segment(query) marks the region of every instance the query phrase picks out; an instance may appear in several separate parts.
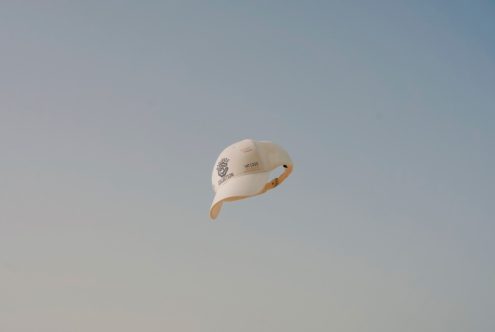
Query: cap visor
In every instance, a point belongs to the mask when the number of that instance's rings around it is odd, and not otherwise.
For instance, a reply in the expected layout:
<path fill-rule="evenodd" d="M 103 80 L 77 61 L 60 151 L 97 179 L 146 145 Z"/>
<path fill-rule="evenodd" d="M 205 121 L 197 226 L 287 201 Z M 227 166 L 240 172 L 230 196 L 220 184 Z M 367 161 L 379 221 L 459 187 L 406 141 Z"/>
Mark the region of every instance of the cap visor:
<path fill-rule="evenodd" d="M 214 220 L 218 215 L 224 201 L 232 201 L 259 194 L 263 190 L 265 185 L 268 181 L 271 172 L 262 172 L 258 173 L 248 174 L 231 178 L 222 185 L 216 193 L 210 209 L 210 217 Z"/>

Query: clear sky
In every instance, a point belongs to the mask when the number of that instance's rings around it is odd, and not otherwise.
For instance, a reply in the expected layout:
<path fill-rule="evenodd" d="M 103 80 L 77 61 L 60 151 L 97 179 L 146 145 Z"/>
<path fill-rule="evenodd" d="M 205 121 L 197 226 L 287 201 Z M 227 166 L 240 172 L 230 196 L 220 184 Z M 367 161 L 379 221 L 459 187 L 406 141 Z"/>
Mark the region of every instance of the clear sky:
<path fill-rule="evenodd" d="M 373 331 L 382 332 L 495 331 L 495 19 L 495 4 L 490 1 L 80 1 L 2 1 L 0 9 L 0 330 L 9 332 L 260 331 Z M 225 205 L 217 221 L 209 222 L 212 165 L 223 148 L 243 138 L 273 141 L 285 147 L 295 161 L 295 171 L 283 185 L 263 196 Z"/>

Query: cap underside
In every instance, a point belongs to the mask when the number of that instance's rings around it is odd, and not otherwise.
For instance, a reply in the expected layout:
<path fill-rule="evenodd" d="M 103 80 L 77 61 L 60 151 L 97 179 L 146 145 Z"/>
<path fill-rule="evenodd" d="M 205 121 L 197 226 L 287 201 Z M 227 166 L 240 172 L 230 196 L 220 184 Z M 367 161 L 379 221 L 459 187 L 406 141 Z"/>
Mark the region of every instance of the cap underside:
<path fill-rule="evenodd" d="M 224 201 L 233 201 L 256 195 L 262 192 L 269 179 L 270 171 L 263 172 L 247 174 L 231 178 L 220 186 L 217 191 L 213 200 L 213 202 L 210 208 L 210 216 L 213 220 L 217 217 Z"/>

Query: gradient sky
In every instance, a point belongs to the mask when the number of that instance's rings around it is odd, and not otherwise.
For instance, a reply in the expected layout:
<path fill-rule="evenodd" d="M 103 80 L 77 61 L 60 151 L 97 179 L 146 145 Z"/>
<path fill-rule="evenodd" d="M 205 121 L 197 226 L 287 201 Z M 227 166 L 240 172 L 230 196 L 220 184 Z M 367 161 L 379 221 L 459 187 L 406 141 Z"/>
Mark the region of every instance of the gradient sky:
<path fill-rule="evenodd" d="M 11 332 L 258 331 L 373 331 L 382 332 L 495 331 L 495 22 L 495 5 L 490 1 L 362 1 L 2 1 L 0 9 L 0 330 Z M 262 196 L 225 205 L 217 221 L 209 222 L 212 165 L 223 148 L 243 138 L 273 141 L 285 147 L 295 163 L 294 174 L 280 187 Z"/>

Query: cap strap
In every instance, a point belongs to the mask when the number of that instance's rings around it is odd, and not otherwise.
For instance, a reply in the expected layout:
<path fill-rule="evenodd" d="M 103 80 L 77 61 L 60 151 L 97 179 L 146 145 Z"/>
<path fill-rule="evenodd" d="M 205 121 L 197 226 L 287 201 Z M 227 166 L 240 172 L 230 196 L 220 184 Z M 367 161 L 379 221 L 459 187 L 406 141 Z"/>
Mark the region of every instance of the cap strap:
<path fill-rule="evenodd" d="M 272 189 L 278 186 L 279 185 L 289 176 L 293 169 L 293 165 L 291 164 L 287 164 L 289 165 L 284 165 L 285 170 L 284 171 L 280 176 L 275 178 L 269 182 L 265 184 L 265 186 L 262 192 L 264 192 Z"/>

